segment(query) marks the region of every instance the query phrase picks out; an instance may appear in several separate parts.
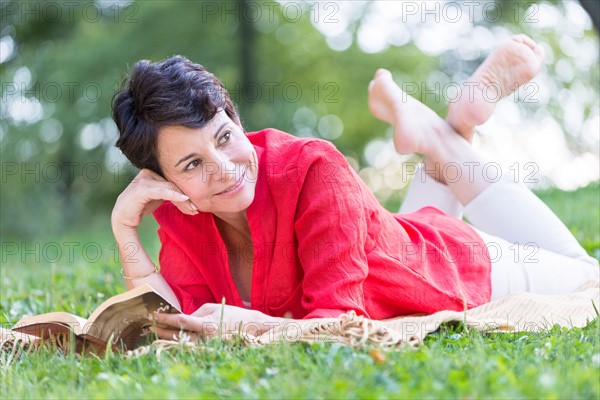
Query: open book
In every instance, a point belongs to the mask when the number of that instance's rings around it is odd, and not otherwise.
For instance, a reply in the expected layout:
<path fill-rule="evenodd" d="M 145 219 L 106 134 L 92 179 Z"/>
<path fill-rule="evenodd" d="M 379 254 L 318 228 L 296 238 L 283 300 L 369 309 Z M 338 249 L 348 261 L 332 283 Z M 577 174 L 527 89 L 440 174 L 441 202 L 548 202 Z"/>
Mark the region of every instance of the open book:
<path fill-rule="evenodd" d="M 103 302 L 87 319 L 65 312 L 52 312 L 33 316 L 23 317 L 10 330 L 54 341 L 59 336 L 62 342 L 74 334 L 76 341 L 76 352 L 102 352 L 111 338 L 114 346 L 128 350 L 132 349 L 145 340 L 145 336 L 151 333 L 150 329 L 154 323 L 148 318 L 156 311 L 171 313 L 180 313 L 181 311 L 167 301 L 149 285 L 144 284 L 124 293 L 112 297 Z"/>

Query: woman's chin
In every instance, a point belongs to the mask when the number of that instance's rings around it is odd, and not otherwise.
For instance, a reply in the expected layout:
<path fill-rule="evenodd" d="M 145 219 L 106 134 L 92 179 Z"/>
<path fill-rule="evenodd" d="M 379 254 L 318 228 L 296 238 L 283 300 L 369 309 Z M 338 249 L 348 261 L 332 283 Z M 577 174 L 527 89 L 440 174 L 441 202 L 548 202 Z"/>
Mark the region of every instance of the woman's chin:
<path fill-rule="evenodd" d="M 218 199 L 220 200 L 218 205 L 213 203 L 216 206 L 211 212 L 235 213 L 244 211 L 251 205 L 254 200 L 254 187 L 250 188 L 244 188 L 247 189 L 230 198 Z"/>

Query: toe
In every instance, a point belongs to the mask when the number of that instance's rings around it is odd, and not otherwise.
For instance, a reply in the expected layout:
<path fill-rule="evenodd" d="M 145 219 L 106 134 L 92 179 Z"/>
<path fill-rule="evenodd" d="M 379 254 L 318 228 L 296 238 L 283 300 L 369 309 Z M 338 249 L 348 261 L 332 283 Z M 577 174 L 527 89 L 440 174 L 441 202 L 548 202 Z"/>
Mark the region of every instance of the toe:
<path fill-rule="evenodd" d="M 378 68 L 375 74 L 375 77 L 382 77 L 387 75 L 391 76 L 391 72 L 388 70 L 383 68 Z"/>
<path fill-rule="evenodd" d="M 543 61 L 545 57 L 545 52 L 542 46 L 536 45 L 535 45 L 534 49 L 533 47 L 534 52 L 538 58 L 540 62 L 544 62 Z"/>
<path fill-rule="evenodd" d="M 528 46 L 533 49 L 536 45 L 536 43 L 528 36 L 524 34 L 519 34 L 514 36 L 513 35 L 512 39 L 520 43 L 522 43 Z"/>

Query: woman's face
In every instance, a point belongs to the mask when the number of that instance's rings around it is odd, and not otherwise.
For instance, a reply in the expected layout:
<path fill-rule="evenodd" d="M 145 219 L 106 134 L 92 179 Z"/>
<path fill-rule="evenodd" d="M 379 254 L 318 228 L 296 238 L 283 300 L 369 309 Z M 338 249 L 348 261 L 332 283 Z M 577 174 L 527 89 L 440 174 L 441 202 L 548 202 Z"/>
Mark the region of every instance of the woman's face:
<path fill-rule="evenodd" d="M 240 125 L 230 119 L 224 111 L 219 111 L 210 123 L 199 129 L 192 129 L 180 126 L 161 127 L 158 137 L 158 160 L 166 179 L 181 189 L 197 207 L 199 211 L 215 213 L 233 213 L 244 211 L 252 202 L 254 198 L 258 166 L 256 152 Z"/>

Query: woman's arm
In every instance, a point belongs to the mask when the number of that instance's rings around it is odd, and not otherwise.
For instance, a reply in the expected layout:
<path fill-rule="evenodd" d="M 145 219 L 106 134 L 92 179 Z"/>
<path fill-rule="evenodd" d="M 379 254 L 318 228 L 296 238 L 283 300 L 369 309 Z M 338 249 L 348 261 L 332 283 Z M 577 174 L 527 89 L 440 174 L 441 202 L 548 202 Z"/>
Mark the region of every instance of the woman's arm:
<path fill-rule="evenodd" d="M 149 215 L 166 200 L 173 202 L 183 213 L 192 214 L 198 213 L 187 196 L 181 193 L 178 188 L 150 170 L 143 169 L 119 196 L 115 204 L 111 217 L 111 222 L 114 236 L 118 247 L 124 276 L 128 289 L 147 283 L 160 293 L 170 302 L 180 308 L 179 302 L 175 294 L 166 281 L 161 275 L 143 247 L 137 232 L 137 227 L 145 216 Z"/>
<path fill-rule="evenodd" d="M 168 301 L 179 309 L 182 309 L 175 294 L 161 274 L 156 272 L 156 268 L 143 246 L 136 231 L 127 232 L 115 231 L 114 233 L 116 241 L 118 247 L 126 285 L 128 289 L 145 284 L 149 284 L 154 289 L 158 292 Z"/>
<path fill-rule="evenodd" d="M 200 338 L 204 340 L 231 334 L 235 335 L 240 334 L 244 337 L 253 336 L 259 336 L 270 330 L 285 324 L 294 323 L 295 320 L 269 316 L 261 312 L 223 304 L 206 303 L 191 315 L 179 314 L 155 313 L 154 316 L 156 324 L 155 331 L 158 336 L 163 339 L 178 340 L 182 330 L 192 341 Z"/>

